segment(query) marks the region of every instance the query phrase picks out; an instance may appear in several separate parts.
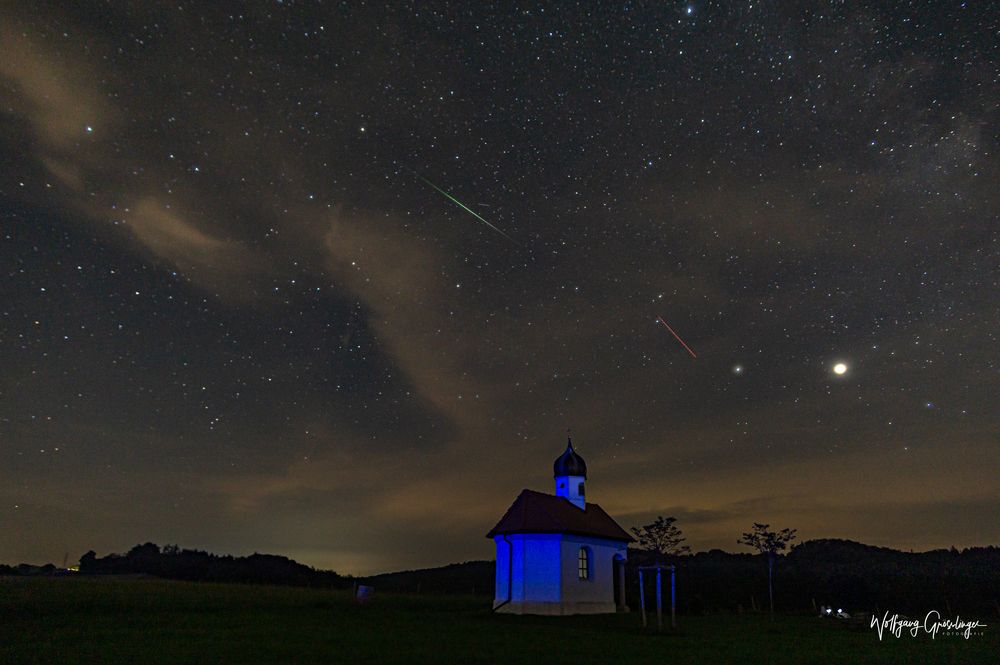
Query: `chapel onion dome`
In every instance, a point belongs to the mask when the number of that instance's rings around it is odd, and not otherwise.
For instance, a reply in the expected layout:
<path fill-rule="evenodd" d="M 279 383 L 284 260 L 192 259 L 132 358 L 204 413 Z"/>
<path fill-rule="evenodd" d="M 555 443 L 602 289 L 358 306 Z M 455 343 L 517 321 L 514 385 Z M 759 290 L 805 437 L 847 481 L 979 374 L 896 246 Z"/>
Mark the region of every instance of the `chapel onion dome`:
<path fill-rule="evenodd" d="M 568 439 L 567 447 L 560 457 L 555 460 L 553 467 L 554 477 L 567 476 L 581 476 L 586 478 L 587 473 L 586 464 L 582 457 L 574 450 L 571 439 Z"/>

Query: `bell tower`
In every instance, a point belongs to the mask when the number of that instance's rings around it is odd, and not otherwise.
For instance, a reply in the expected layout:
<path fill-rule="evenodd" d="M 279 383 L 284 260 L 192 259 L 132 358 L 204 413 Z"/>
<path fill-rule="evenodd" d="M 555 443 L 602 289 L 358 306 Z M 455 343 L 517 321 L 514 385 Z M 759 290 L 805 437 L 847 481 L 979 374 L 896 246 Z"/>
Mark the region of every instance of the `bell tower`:
<path fill-rule="evenodd" d="M 555 461 L 553 467 L 555 483 L 555 495 L 566 499 L 582 510 L 586 509 L 585 495 L 586 465 L 582 457 L 577 454 L 573 447 L 572 440 L 568 437 L 566 450 Z"/>

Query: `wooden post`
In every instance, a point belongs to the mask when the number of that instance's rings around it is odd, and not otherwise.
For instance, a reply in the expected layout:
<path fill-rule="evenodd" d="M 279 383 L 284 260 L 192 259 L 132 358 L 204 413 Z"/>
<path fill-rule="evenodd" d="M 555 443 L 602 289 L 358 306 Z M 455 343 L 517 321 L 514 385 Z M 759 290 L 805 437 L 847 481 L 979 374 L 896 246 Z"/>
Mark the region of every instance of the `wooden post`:
<path fill-rule="evenodd" d="M 639 579 L 640 601 L 642 616 L 643 625 L 644 629 L 647 625 L 647 622 L 645 604 L 644 590 L 643 575 L 643 571 L 640 567 L 639 572 Z"/>
<path fill-rule="evenodd" d="M 671 625 L 672 629 L 676 629 L 676 622 L 675 603 L 676 599 L 675 590 L 675 567 L 671 565 Z"/>
<path fill-rule="evenodd" d="M 661 569 L 657 566 L 656 573 L 656 598 L 657 608 L 658 630 L 662 631 L 663 626 L 662 615 L 662 596 L 661 573 Z"/>

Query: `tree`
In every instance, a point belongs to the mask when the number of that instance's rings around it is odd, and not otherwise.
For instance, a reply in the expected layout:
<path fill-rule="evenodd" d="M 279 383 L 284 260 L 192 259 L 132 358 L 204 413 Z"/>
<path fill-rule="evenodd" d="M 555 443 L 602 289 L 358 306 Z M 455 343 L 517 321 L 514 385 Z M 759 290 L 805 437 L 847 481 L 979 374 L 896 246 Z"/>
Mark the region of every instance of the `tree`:
<path fill-rule="evenodd" d="M 142 545 L 137 545 L 130 550 L 125 556 L 130 559 L 151 558 L 159 557 L 160 551 L 159 546 L 154 543 L 148 542 Z"/>
<path fill-rule="evenodd" d="M 92 549 L 82 556 L 79 562 L 79 571 L 85 573 L 92 573 L 96 571 L 96 554 Z"/>
<path fill-rule="evenodd" d="M 681 531 L 675 524 L 677 518 L 658 516 L 654 522 L 640 527 L 633 527 L 632 531 L 641 548 L 655 555 L 659 564 L 661 558 L 671 558 L 690 552 L 690 547 L 681 544 L 686 540 Z"/>
<path fill-rule="evenodd" d="M 773 621 L 774 608 L 773 597 L 773 566 L 775 558 L 781 551 L 785 550 L 788 543 L 796 538 L 796 529 L 784 529 L 779 532 L 770 531 L 770 524 L 754 523 L 751 532 L 745 532 L 737 542 L 749 546 L 766 555 L 768 564 L 768 585 L 771 620 Z"/>

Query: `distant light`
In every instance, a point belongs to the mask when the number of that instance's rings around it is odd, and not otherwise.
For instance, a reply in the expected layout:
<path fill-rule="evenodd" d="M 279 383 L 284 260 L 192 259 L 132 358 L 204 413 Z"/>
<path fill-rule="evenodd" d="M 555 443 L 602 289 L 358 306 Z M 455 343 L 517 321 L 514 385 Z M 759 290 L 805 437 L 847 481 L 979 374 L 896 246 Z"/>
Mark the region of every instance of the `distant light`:
<path fill-rule="evenodd" d="M 846 364 L 842 363 L 836 363 L 833 368 L 834 373 L 838 375 L 842 375 L 846 373 L 848 368 Z"/>
<path fill-rule="evenodd" d="M 690 5 L 686 7 L 686 14 L 690 15 L 693 14 L 694 8 Z"/>
<path fill-rule="evenodd" d="M 733 373 L 737 375 L 741 375 L 743 373 L 744 369 L 742 365 L 736 364 L 738 365 L 733 366 L 732 371 Z"/>
<path fill-rule="evenodd" d="M 85 127 L 86 132 L 88 133 L 92 133 L 93 131 L 93 127 L 88 125 L 88 126 Z"/>

